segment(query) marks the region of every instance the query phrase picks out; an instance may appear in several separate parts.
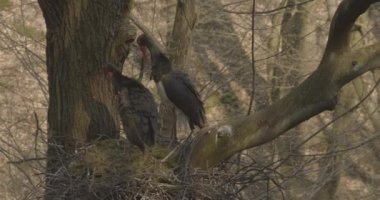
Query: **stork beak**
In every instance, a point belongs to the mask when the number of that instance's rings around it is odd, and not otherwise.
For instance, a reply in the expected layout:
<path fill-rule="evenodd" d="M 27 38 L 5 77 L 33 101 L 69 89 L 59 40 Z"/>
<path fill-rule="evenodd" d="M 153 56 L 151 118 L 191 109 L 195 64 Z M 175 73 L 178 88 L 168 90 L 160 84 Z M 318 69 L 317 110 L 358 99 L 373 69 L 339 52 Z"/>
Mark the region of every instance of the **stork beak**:
<path fill-rule="evenodd" d="M 141 51 L 143 51 L 142 48 L 142 47 L 137 40 L 134 42 L 133 41 L 133 45 L 138 49 Z"/>

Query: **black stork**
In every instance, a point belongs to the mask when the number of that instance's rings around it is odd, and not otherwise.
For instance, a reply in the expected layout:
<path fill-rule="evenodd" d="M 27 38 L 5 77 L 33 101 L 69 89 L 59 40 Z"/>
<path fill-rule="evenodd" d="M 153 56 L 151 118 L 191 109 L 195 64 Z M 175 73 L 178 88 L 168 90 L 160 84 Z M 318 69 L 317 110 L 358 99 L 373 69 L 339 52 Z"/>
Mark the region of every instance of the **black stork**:
<path fill-rule="evenodd" d="M 137 42 L 143 55 L 144 62 L 151 62 L 152 71 L 151 78 L 155 81 L 161 100 L 168 100 L 176 107 L 177 119 L 182 117 L 178 117 L 183 113 L 186 117 L 191 130 L 192 132 L 196 125 L 201 129 L 205 123 L 205 112 L 203 103 L 198 92 L 186 73 L 182 71 L 172 69 L 172 64 L 166 55 L 158 49 L 147 35 L 143 34 L 138 37 Z"/>
<path fill-rule="evenodd" d="M 156 104 L 152 95 L 149 90 L 136 80 L 123 75 L 113 66 L 109 64 L 104 69 L 106 76 L 112 80 L 119 102 L 119 112 L 126 135 L 129 141 L 140 148 L 144 153 L 145 149 L 145 146 L 153 146 L 155 142 L 155 135 L 157 135 L 159 130 L 159 122 L 158 124 L 159 117 Z"/>

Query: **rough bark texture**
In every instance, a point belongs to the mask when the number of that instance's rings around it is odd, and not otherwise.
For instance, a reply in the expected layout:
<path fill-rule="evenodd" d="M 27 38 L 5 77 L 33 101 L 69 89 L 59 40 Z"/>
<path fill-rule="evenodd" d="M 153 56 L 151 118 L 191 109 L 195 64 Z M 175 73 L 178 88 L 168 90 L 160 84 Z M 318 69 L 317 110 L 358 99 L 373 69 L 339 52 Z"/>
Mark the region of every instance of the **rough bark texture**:
<path fill-rule="evenodd" d="M 355 78 L 366 72 L 380 67 L 380 44 L 376 44 L 354 51 L 350 51 L 349 47 L 350 31 L 354 23 L 358 16 L 365 12 L 372 3 L 378 2 L 378 0 L 354 1 L 356 0 L 345 0 L 340 5 L 332 21 L 328 41 L 324 55 L 320 64 L 316 71 L 302 83 L 281 100 L 275 102 L 267 108 L 250 116 L 241 118 L 217 127 L 201 131 L 202 134 L 191 144 L 191 149 L 189 157 L 189 163 L 191 167 L 196 168 L 198 167 L 205 168 L 212 166 L 228 158 L 234 154 L 242 150 L 260 145 L 272 140 L 302 122 L 323 111 L 335 109 L 337 93 L 343 86 Z"/>
<path fill-rule="evenodd" d="M 177 6 L 176 14 L 173 28 L 172 35 L 169 42 L 169 52 L 171 56 L 172 61 L 175 66 L 183 67 L 186 63 L 186 59 L 188 55 L 191 48 L 192 38 L 192 34 L 194 27 L 196 23 L 196 19 L 195 0 L 185 0 L 183 1 L 178 1 Z"/>
<path fill-rule="evenodd" d="M 103 75 L 100 69 L 106 62 L 118 63 L 125 54 L 122 50 L 125 42 L 129 40 L 131 35 L 119 28 L 124 22 L 125 16 L 129 11 L 131 2 L 119 0 L 105 1 L 100 0 L 92 1 L 84 0 L 68 1 L 58 0 L 54 1 L 44 0 L 38 0 L 39 4 L 43 12 L 47 29 L 47 43 L 46 52 L 50 99 L 48 113 L 48 125 L 49 143 L 47 153 L 47 182 L 46 199 L 57 199 L 63 197 L 67 194 L 60 193 L 60 173 L 66 164 L 65 156 L 68 156 L 90 139 L 96 138 L 101 135 L 106 137 L 117 138 L 119 134 L 119 128 L 113 91 L 110 84 Z M 108 127 L 100 130 L 99 127 Z"/>

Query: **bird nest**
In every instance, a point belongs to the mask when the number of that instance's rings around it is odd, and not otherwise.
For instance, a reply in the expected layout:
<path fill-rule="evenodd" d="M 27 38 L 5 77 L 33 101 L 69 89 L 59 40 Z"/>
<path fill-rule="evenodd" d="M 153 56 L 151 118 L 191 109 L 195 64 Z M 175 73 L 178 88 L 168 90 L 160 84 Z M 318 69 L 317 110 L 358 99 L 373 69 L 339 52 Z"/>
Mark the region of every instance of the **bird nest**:
<path fill-rule="evenodd" d="M 66 167 L 61 168 L 52 180 L 56 183 L 56 192 L 66 199 L 153 199 L 157 200 L 164 199 L 227 199 L 225 194 L 233 190 L 225 181 L 228 174 L 216 169 L 207 171 L 193 170 L 186 169 L 180 160 L 173 160 L 166 162 L 161 161 L 170 151 L 164 148 L 155 147 L 143 153 L 136 147 L 126 145 L 124 141 L 108 139 L 96 142 L 78 151 L 70 160 Z"/>

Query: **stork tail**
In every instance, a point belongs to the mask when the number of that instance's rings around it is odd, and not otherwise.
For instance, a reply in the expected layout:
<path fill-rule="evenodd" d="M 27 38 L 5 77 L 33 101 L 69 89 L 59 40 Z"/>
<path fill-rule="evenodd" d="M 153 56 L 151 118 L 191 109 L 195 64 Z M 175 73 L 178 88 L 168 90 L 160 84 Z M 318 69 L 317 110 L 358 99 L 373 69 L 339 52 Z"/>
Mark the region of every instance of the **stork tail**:
<path fill-rule="evenodd" d="M 176 120 L 177 134 L 180 134 L 187 135 L 187 134 L 190 130 L 189 124 L 189 120 L 187 116 L 180 110 L 176 108 L 175 110 L 176 114 Z"/>

